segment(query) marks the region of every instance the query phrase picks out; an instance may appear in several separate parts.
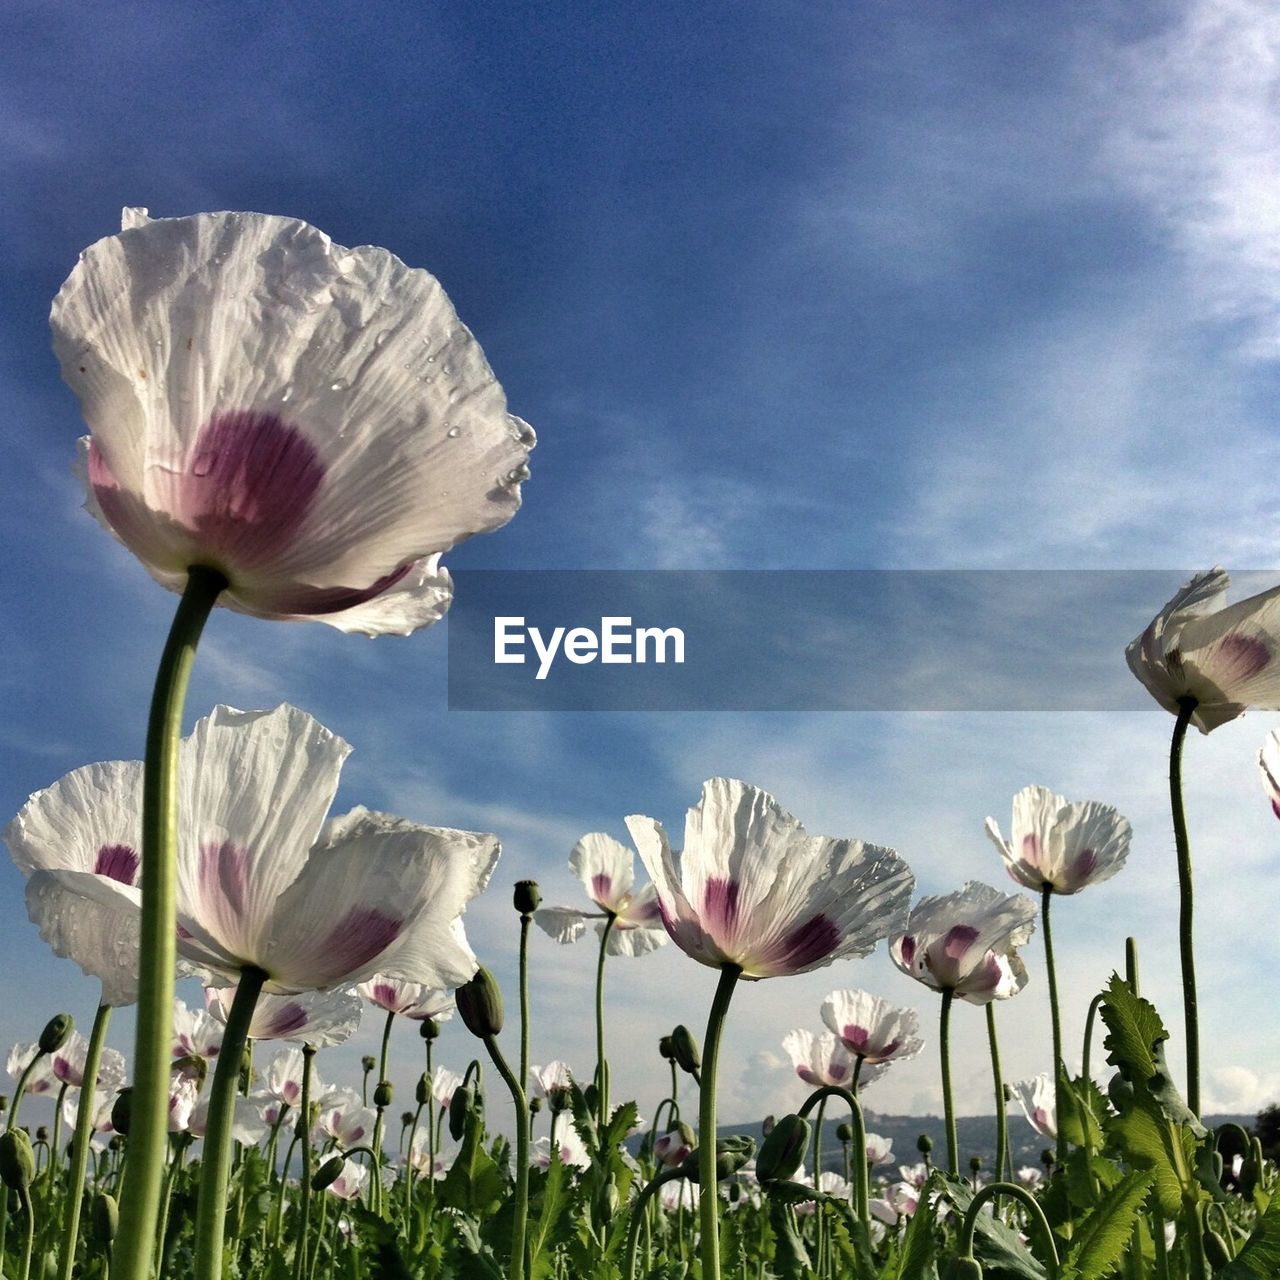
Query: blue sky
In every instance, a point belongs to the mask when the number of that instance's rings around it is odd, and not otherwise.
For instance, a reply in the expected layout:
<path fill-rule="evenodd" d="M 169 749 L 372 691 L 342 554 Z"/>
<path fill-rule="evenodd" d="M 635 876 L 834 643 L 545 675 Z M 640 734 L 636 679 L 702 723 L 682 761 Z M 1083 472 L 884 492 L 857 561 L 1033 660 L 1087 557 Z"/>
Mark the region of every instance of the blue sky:
<path fill-rule="evenodd" d="M 0 297 L 0 531 L 3 538 L 0 812 L 88 760 L 140 756 L 148 688 L 174 602 L 82 512 L 70 467 L 81 423 L 48 347 L 47 306 L 83 246 L 115 229 L 124 204 L 162 216 L 236 207 L 300 216 L 345 244 L 378 243 L 439 276 L 539 443 L 519 517 L 449 556 L 452 568 L 1269 568 L 1277 564 L 1280 163 L 1280 17 L 1251 0 L 1190 0 L 1177 4 L 841 4 L 293 6 L 19 3 L 0 18 L 0 226 L 10 271 Z M 301 704 L 355 745 L 339 799 L 502 835 L 505 857 L 468 930 L 483 959 L 507 976 L 514 948 L 509 884 L 533 875 L 551 900 L 576 900 L 564 862 L 576 836 L 644 811 L 676 827 L 706 776 L 735 774 L 770 789 L 813 830 L 894 844 L 933 893 L 974 877 L 1008 885 L 980 828 L 1028 781 L 1116 804 L 1136 825 L 1130 869 L 1063 907 L 1055 936 L 1071 975 L 1066 996 L 1069 1043 L 1130 931 L 1140 933 L 1150 992 L 1176 1029 L 1173 848 L 1162 793 L 1168 717 L 1138 714 L 467 714 L 445 710 L 444 630 L 377 642 L 218 614 L 207 632 L 188 706 L 188 724 L 213 705 Z M 1251 904 L 1277 901 L 1280 833 L 1262 801 L 1252 757 L 1275 717 L 1257 713 L 1189 746 L 1190 804 L 1201 875 L 1201 978 L 1208 1102 L 1246 1109 L 1280 1096 L 1280 1034 L 1258 995 L 1280 947 Z M 835 986 L 865 986 L 937 1014 L 880 956 L 744 992 L 729 1034 L 723 1113 L 748 1117 L 795 1100 L 779 1043 Z M 701 1026 L 714 977 L 670 950 L 610 966 L 615 1080 L 651 1112 L 661 1078 L 652 1045 L 677 1020 Z M 30 1036 L 62 1005 L 88 1025 L 93 986 L 47 952 L 22 912 L 20 876 L 0 866 L 1 1041 Z M 534 1057 L 590 1066 L 590 952 L 536 938 Z M 1044 1068 L 1048 1033 L 1037 948 L 1031 987 L 1002 1013 L 1011 1075 Z M 931 1050 L 875 1087 L 873 1108 L 928 1110 L 939 1105 Z M 987 1107 L 979 1015 L 958 1030 L 965 1110 Z M 461 1067 L 472 1047 L 451 1031 L 441 1057 Z M 418 1047 L 406 1036 L 398 1068 L 407 1088 Z M 333 1073 L 373 1042 L 370 1023 Z"/>

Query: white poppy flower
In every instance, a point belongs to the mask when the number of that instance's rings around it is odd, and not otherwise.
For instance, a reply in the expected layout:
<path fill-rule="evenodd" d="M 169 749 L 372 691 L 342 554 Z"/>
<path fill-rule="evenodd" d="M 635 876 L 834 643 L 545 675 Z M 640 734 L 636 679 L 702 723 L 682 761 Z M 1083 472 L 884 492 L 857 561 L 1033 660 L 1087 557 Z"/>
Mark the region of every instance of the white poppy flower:
<path fill-rule="evenodd" d="M 363 1104 L 358 1096 L 352 1090 L 341 1090 L 324 1099 L 316 1123 L 317 1131 L 333 1139 L 343 1148 L 349 1148 L 367 1143 L 372 1137 L 376 1120 L 376 1110 Z"/>
<path fill-rule="evenodd" d="M 74 1029 L 60 1047 L 48 1056 L 49 1066 L 58 1082 L 78 1089 L 83 1086 L 89 1046 L 87 1039 Z M 119 1051 L 104 1045 L 101 1050 L 96 1082 L 98 1088 L 113 1094 L 124 1085 L 126 1074 L 126 1065 L 124 1057 Z"/>
<path fill-rule="evenodd" d="M 846 1202 L 850 1200 L 852 1191 L 850 1183 L 840 1175 L 832 1171 L 822 1171 L 817 1184 L 819 1190 L 827 1195 Z M 795 1212 L 802 1216 L 812 1215 L 816 1207 L 815 1200 L 801 1201 L 795 1205 Z M 812 1175 L 807 1172 L 794 1180 L 810 1186 L 814 1185 Z"/>
<path fill-rule="evenodd" d="M 609 915 L 614 917 L 605 950 L 611 955 L 638 955 L 650 952 L 667 941 L 666 931 L 662 927 L 654 886 L 649 883 L 638 891 L 634 890 L 634 851 L 605 833 L 591 833 L 582 837 L 570 852 L 569 865 L 598 909 L 594 912 L 563 906 L 538 908 L 533 917 L 545 932 L 562 944 L 576 942 L 585 932 L 588 920 L 596 920 L 596 932 L 602 935 Z"/>
<path fill-rule="evenodd" d="M 1053 1080 L 1046 1072 L 1032 1079 L 1015 1082 L 1010 1085 L 1011 1091 L 1029 1121 L 1038 1133 L 1050 1139 L 1057 1138 L 1056 1119 L 1056 1098 Z"/>
<path fill-rule="evenodd" d="M 590 1168 L 591 1161 L 586 1147 L 573 1124 L 562 1123 L 556 1126 L 555 1144 L 559 1152 L 560 1162 L 564 1165 L 584 1170 Z M 531 1144 L 530 1157 L 530 1166 L 544 1169 L 550 1166 L 552 1149 L 550 1137 L 540 1137 Z"/>
<path fill-rule="evenodd" d="M 913 1058 L 923 1049 L 923 1041 L 917 1036 L 918 1016 L 914 1009 L 894 1006 L 884 999 L 862 990 L 847 989 L 830 992 L 821 1005 L 821 1019 L 851 1053 L 863 1059 L 866 1066 Z"/>
<path fill-rule="evenodd" d="M 426 1176 L 428 1172 L 428 1164 L 432 1161 L 431 1145 L 425 1126 L 415 1132 L 407 1158 L 407 1164 L 421 1176 Z M 444 1179 L 456 1155 L 456 1151 L 445 1153 L 437 1151 L 434 1155 L 434 1162 L 431 1166 L 431 1176 L 436 1180 Z"/>
<path fill-rule="evenodd" d="M 530 1085 L 533 1096 L 546 1100 L 552 1109 L 561 1110 L 568 1105 L 568 1097 L 573 1082 L 571 1068 L 563 1061 L 555 1060 L 544 1066 L 530 1065 L 529 1070 Z"/>
<path fill-rule="evenodd" d="M 301 1100 L 305 1058 L 301 1048 L 293 1048 L 278 1053 L 272 1061 L 262 1079 L 263 1088 L 270 1096 L 291 1107 L 299 1106 Z M 309 1084 L 310 1100 L 315 1101 L 332 1093 L 331 1087 L 323 1082 L 316 1071 L 313 1060 Z"/>
<path fill-rule="evenodd" d="M 337 989 L 286 995 L 261 993 L 256 1002 L 248 1034 L 249 1039 L 255 1041 L 283 1040 L 309 1044 L 319 1049 L 346 1042 L 359 1026 L 363 1005 L 355 990 Z M 235 986 L 205 987 L 205 999 L 208 1013 L 221 1024 L 226 1023 L 236 991 Z"/>
<path fill-rule="evenodd" d="M 40 1055 L 38 1043 L 17 1043 L 10 1049 L 5 1069 L 11 1078 L 17 1083 L 34 1058 L 39 1058 L 27 1079 L 25 1090 L 28 1096 L 39 1096 L 55 1092 L 61 1087 L 61 1083 L 54 1074 L 49 1055 Z"/>
<path fill-rule="evenodd" d="M 495 836 L 427 827 L 360 808 L 324 823 L 349 746 L 301 710 L 284 704 L 271 712 L 243 712 L 219 706 L 182 742 L 179 761 L 180 814 L 177 887 L 177 952 L 188 964 L 235 983 L 246 966 L 266 971 L 268 993 L 286 994 L 344 986 L 378 973 L 402 976 L 439 988 L 454 988 L 474 975 L 477 963 L 461 928 L 461 912 L 487 882 L 500 850 Z M 99 873 L 52 871 L 64 885 L 115 910 L 126 923 L 138 917 L 140 890 Z M 53 804 L 55 788 L 35 796 L 28 806 Z M 75 826 L 80 815 L 71 812 L 61 824 Z"/>
<path fill-rule="evenodd" d="M 700 1202 L 700 1187 L 698 1182 L 683 1178 L 678 1178 L 661 1185 L 658 1191 L 659 1202 L 663 1210 L 673 1213 L 682 1208 L 687 1212 L 696 1212 Z"/>
<path fill-rule="evenodd" d="M 266 1135 L 268 1127 L 257 1104 L 253 1099 L 236 1094 L 233 1100 L 233 1111 L 231 1122 L 233 1140 L 243 1145 L 254 1145 Z M 200 1098 L 192 1110 L 187 1124 L 188 1132 L 197 1137 L 205 1137 L 208 1124 L 208 1115 L 211 1097 L 207 1094 Z"/>
<path fill-rule="evenodd" d="M 108 1137 L 115 1133 L 111 1118 L 119 1085 L 114 1085 L 105 1089 L 95 1089 L 92 1102 L 92 1132 L 95 1137 L 101 1136 Z M 63 1122 L 70 1131 L 74 1131 L 78 1120 L 80 1101 L 83 1092 L 79 1089 L 69 1089 L 63 1097 L 62 1110 Z"/>
<path fill-rule="evenodd" d="M 893 1158 L 893 1140 L 878 1134 L 868 1132 L 866 1136 L 865 1151 L 868 1164 L 877 1165 L 890 1163 Z"/>
<path fill-rule="evenodd" d="M 1034 1190 L 1040 1186 L 1043 1180 L 1043 1174 L 1042 1170 L 1033 1166 L 1022 1166 L 1016 1172 L 1016 1179 L 1018 1183 L 1029 1189 Z"/>
<path fill-rule="evenodd" d="M 502 526 L 517 511 L 534 433 L 512 414 L 483 354 L 434 278 L 376 247 L 345 249 L 299 220 L 251 213 L 215 213 L 152 221 L 143 210 L 126 210 L 123 230 L 88 247 L 60 291 L 51 312 L 55 351 L 91 432 L 83 451 L 91 512 L 168 588 L 181 591 L 193 564 L 218 569 L 229 581 L 218 603 L 259 617 L 319 619 L 345 631 L 404 634 L 438 620 L 448 606 L 452 587 L 439 555 L 472 534 Z"/>
<path fill-rule="evenodd" d="M 460 1074 L 442 1066 L 436 1066 L 433 1072 L 432 1081 L 432 1095 L 438 1107 L 446 1109 L 450 1106 L 454 1092 L 463 1084 L 463 1078 Z"/>
<path fill-rule="evenodd" d="M 199 1099 L 199 1087 L 195 1079 L 189 1076 L 179 1074 L 171 1078 L 169 1088 L 168 1115 L 168 1129 L 170 1133 L 188 1132 L 191 1116 Z"/>
<path fill-rule="evenodd" d="M 114 909 L 112 901 L 102 902 L 78 889 L 82 877 L 97 877 L 133 888 L 139 884 L 143 768 L 140 761 L 96 763 L 72 771 L 50 787 L 33 794 L 3 833 L 15 864 L 27 879 L 27 912 L 54 953 L 77 963 L 86 974 L 101 980 L 103 1004 L 118 1007 L 136 1001 L 139 960 L 139 924 L 135 915 Z"/>
<path fill-rule="evenodd" d="M 451 1019 L 454 1009 L 454 999 L 451 993 L 388 975 L 379 974 L 358 985 L 357 989 L 366 999 L 383 1010 L 418 1021 L 430 1019 L 441 1021 Z"/>
<path fill-rule="evenodd" d="M 913 1216 L 919 1205 L 919 1189 L 905 1182 L 901 1182 L 888 1187 L 884 1197 L 870 1200 L 869 1207 L 871 1214 L 888 1225 L 894 1225 L 903 1217 Z"/>
<path fill-rule="evenodd" d="M 629 816 L 627 824 L 640 855 L 655 884 L 664 925 L 675 942 L 691 957 L 710 966 L 736 965 L 748 980 L 806 972 L 841 958 L 869 955 L 877 942 L 902 926 L 915 880 L 904 862 L 891 850 L 855 840 L 812 836 L 766 792 L 739 781 L 720 778 L 705 782 L 699 803 L 687 813 L 684 847 L 677 863 L 661 825 L 649 817 Z"/>
<path fill-rule="evenodd" d="M 890 943 L 890 956 L 901 971 L 934 990 L 951 992 L 958 998 L 980 1005 L 1015 995 L 1026 984 L 1027 974 L 1016 948 L 1025 944 L 1032 934 L 1037 910 L 1035 903 L 1020 895 L 1005 896 L 984 883 L 970 882 L 951 895 L 921 898 L 912 911 L 905 932 Z"/>
<path fill-rule="evenodd" d="M 368 1183 L 370 1175 L 368 1167 L 352 1159 L 346 1158 L 339 1176 L 326 1187 L 326 1191 L 340 1199 L 353 1202 L 362 1195 Z"/>
<path fill-rule="evenodd" d="M 1193 699 L 1196 705 L 1190 719 L 1204 734 L 1242 714 L 1250 706 L 1271 710 L 1280 709 L 1280 586 L 1228 606 L 1225 602 L 1230 576 L 1219 567 L 1198 575 L 1183 586 L 1142 633 L 1125 650 L 1130 668 L 1161 706 L 1177 716 L 1183 699 Z"/>
<path fill-rule="evenodd" d="M 1005 841 L 994 818 L 986 819 L 986 832 L 999 850 L 1012 879 L 1037 892 L 1049 884 L 1057 894 L 1075 894 L 1091 883 L 1105 881 L 1119 872 L 1129 852 L 1131 830 L 1129 822 L 1112 807 L 1096 802 L 1073 803 L 1041 786 L 1030 786 L 1021 789 L 1013 798 L 1010 840 Z"/>
<path fill-rule="evenodd" d="M 1274 813 L 1280 819 L 1280 730 L 1273 730 L 1268 736 L 1259 752 L 1258 762 L 1268 797 Z"/>
<path fill-rule="evenodd" d="M 217 1057 L 221 1049 L 224 1033 L 223 1021 L 216 1019 L 206 1010 L 192 1010 L 179 997 L 174 1000 L 172 1057 L 176 1058 L 195 1057 L 210 1061 Z"/>
<path fill-rule="evenodd" d="M 838 1037 L 828 1032 L 816 1035 L 805 1029 L 793 1029 L 784 1036 L 782 1043 L 784 1049 L 791 1058 L 796 1073 L 803 1082 L 814 1087 L 833 1086 L 848 1088 L 853 1077 L 856 1064 L 856 1057 L 848 1051 Z"/>

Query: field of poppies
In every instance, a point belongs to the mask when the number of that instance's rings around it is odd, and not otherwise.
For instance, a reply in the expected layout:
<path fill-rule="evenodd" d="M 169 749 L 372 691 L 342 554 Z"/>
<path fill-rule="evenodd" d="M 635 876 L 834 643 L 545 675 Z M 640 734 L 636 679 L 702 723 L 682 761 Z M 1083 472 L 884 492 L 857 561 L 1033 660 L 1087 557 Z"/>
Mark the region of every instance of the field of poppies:
<path fill-rule="evenodd" d="M 158 670 L 143 760 L 89 763 L 34 794 L 3 832 L 41 936 L 101 986 L 99 1009 L 86 1037 L 59 1013 L 8 1057 L 14 1084 L 0 1136 L 0 1265 L 6 1278 L 434 1277 L 899 1280 L 987 1276 L 1007 1280 L 1268 1280 L 1280 1275 L 1278 1171 L 1245 1129 L 1202 1124 L 1190 827 L 1181 796 L 1186 731 L 1210 732 L 1255 705 L 1277 709 L 1280 588 L 1228 605 L 1222 569 L 1196 575 L 1127 648 L 1130 669 L 1171 717 L 1170 802 L 1179 889 L 1184 1041 L 1173 1053 L 1162 1016 L 1141 994 L 1135 943 L 1078 1028 L 1062 1025 L 1053 944 L 1058 902 L 1123 871 L 1131 826 L 1112 806 L 1027 785 L 987 830 L 1012 892 L 972 880 L 947 895 L 916 898 L 913 872 L 895 851 L 852 838 L 813 835 L 771 795 L 739 779 L 705 781 L 679 836 L 641 814 L 625 817 L 632 844 L 586 833 L 569 855 L 584 894 L 578 905 L 543 905 L 538 886 L 499 860 L 500 835 L 430 827 L 366 808 L 330 815 L 348 743 L 301 708 L 213 709 L 181 737 L 186 688 L 205 621 L 218 605 L 270 621 L 320 621 L 348 632 L 410 634 L 442 618 L 453 590 L 440 555 L 515 515 L 533 441 L 435 279 L 378 248 L 345 249 L 298 220 L 238 213 L 158 220 L 127 209 L 122 231 L 87 248 L 53 304 L 54 347 L 89 429 L 81 454 L 89 511 L 180 599 Z M 871 955 L 882 941 L 897 969 L 919 982 L 923 1013 L 841 986 L 783 1041 L 810 1096 L 798 1113 L 768 1117 L 752 1135 L 722 1130 L 716 1104 L 720 1040 L 739 983 L 779 979 Z M 651 1097 L 615 1097 L 607 1057 L 605 966 L 669 943 L 719 976 L 704 1027 L 675 1027 L 654 1051 Z M 534 924 L 566 946 L 594 934 L 596 1062 L 589 1072 L 529 1063 L 527 954 Z M 945 1103 L 945 1142 L 898 1154 L 866 1128 L 858 1091 L 902 1060 L 935 1054 Z M 955 1001 L 984 1007 L 991 1055 L 992 1168 L 962 1167 L 951 1082 L 949 1027 Z M 1039 1079 L 1004 1081 L 996 1011 L 1028 985 L 1027 963 L 1041 965 L 1053 1028 Z M 509 895 L 520 932 L 520 984 L 505 996 L 466 940 L 464 911 L 482 891 Z M 355 1079 L 330 1079 L 324 1050 L 350 1037 L 363 1015 L 383 1019 L 382 1049 Z M 432 1061 L 442 1022 L 455 1017 L 474 1040 L 474 1059 L 461 1077 Z M 390 1037 L 420 1036 L 422 1072 L 416 1083 L 387 1078 Z M 1259 801 L 1280 810 L 1280 733 L 1261 743 Z M 133 1061 L 104 1046 L 112 1009 L 138 1005 Z M 1044 1160 L 1014 1168 L 1008 1125 L 1029 1123 L 1043 1136 Z M 56 1101 L 53 1124 L 27 1132 L 22 1104 L 40 1093 Z M 201 979 L 207 1007 L 193 1011 L 174 999 L 178 976 Z M 513 1125 L 485 1123 L 497 1097 L 510 1103 Z"/>

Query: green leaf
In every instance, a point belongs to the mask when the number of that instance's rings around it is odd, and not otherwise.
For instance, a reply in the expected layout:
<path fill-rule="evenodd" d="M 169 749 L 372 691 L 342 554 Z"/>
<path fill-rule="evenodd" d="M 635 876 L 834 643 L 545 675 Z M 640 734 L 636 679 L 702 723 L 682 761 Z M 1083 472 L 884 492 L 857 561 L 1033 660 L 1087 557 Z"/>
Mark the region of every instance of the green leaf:
<path fill-rule="evenodd" d="M 1251 1234 L 1240 1252 L 1220 1273 L 1221 1280 L 1271 1280 L 1280 1273 L 1280 1195 L 1273 1195 L 1266 1210 L 1257 1221 Z"/>
<path fill-rule="evenodd" d="M 541 1206 L 539 1214 L 530 1226 L 529 1240 L 532 1263 L 532 1274 L 535 1279 L 550 1275 L 554 1268 L 548 1245 L 553 1240 L 556 1229 L 569 1202 L 570 1180 L 561 1159 L 558 1147 L 553 1147 L 545 1181 L 541 1193 Z"/>
<path fill-rule="evenodd" d="M 1063 1102 L 1062 1112 L 1057 1118 L 1059 1129 L 1072 1146 L 1086 1148 L 1091 1151 L 1097 1151 L 1102 1144 L 1102 1131 L 1094 1115 L 1069 1077 L 1060 1061 L 1057 1068 L 1059 1092 Z"/>
<path fill-rule="evenodd" d="M 1061 1280 L 1097 1280 L 1109 1274 L 1125 1253 L 1131 1241 L 1133 1228 L 1154 1178 L 1151 1172 L 1135 1171 L 1123 1179 L 1083 1221 L 1074 1237 L 1060 1274 Z"/>
<path fill-rule="evenodd" d="M 975 1224 L 975 1255 L 981 1263 L 987 1280 L 1047 1280 L 1048 1273 L 1046 1269 L 1022 1242 L 1017 1232 L 986 1212 L 979 1212 Z M 944 1193 L 962 1216 L 966 1214 L 974 1195 L 973 1189 L 959 1180 L 946 1179 L 940 1183 Z"/>
<path fill-rule="evenodd" d="M 1130 1081 L 1146 1081 L 1159 1070 L 1153 1051 L 1154 1046 L 1168 1039 L 1169 1034 L 1153 1005 L 1134 993 L 1118 974 L 1113 973 L 1101 1007 L 1101 1013 L 1109 1033 L 1105 1040 L 1109 1061 Z"/>
<path fill-rule="evenodd" d="M 926 1191 L 921 1193 L 916 1211 L 910 1219 L 903 1239 L 902 1250 L 895 1275 L 895 1280 L 924 1280 L 932 1268 L 935 1252 L 934 1227 L 934 1213 L 931 1198 Z"/>
<path fill-rule="evenodd" d="M 1175 1219 L 1183 1206 L 1185 1154 L 1179 1151 L 1180 1140 L 1179 1131 L 1148 1109 L 1136 1105 L 1120 1115 L 1113 1117 L 1108 1126 L 1109 1135 L 1123 1157 L 1136 1169 L 1149 1171 L 1153 1175 L 1154 1190 L 1161 1212 L 1166 1219 Z"/>
<path fill-rule="evenodd" d="M 507 1179 L 483 1147 L 484 1124 L 479 1114 L 473 1109 L 467 1113 L 462 1143 L 454 1160 L 439 1189 L 439 1199 L 443 1206 L 458 1209 L 465 1213 L 481 1216 L 489 1215 L 504 1196 Z"/>

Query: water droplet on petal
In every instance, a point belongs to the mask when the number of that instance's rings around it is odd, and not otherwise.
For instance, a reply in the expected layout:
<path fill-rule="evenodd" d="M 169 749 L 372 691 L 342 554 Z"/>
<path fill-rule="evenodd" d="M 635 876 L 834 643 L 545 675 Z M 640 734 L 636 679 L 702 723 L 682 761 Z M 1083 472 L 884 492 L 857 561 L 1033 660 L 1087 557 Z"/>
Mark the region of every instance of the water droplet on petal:
<path fill-rule="evenodd" d="M 457 426 L 453 426 L 448 429 L 446 434 L 450 438 L 458 438 L 461 433 L 461 429 Z"/>
<path fill-rule="evenodd" d="M 383 330 L 375 337 L 375 347 L 382 347 L 391 335 L 389 330 Z"/>
<path fill-rule="evenodd" d="M 287 383 L 283 389 L 280 398 L 282 402 L 287 402 L 292 396 L 294 391 L 294 387 L 292 383 Z"/>
<path fill-rule="evenodd" d="M 339 392 L 347 390 L 350 385 L 349 381 L 343 378 L 339 378 L 330 384 L 330 389 L 335 392 Z"/>

